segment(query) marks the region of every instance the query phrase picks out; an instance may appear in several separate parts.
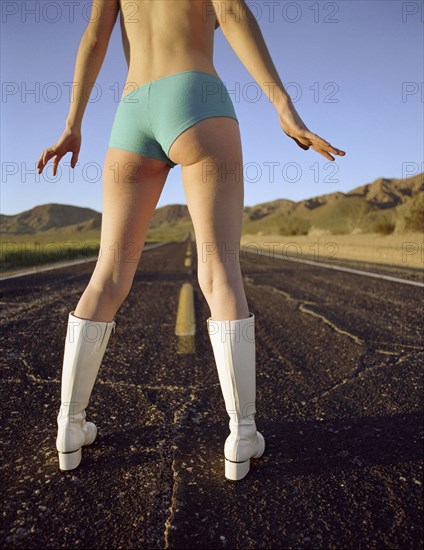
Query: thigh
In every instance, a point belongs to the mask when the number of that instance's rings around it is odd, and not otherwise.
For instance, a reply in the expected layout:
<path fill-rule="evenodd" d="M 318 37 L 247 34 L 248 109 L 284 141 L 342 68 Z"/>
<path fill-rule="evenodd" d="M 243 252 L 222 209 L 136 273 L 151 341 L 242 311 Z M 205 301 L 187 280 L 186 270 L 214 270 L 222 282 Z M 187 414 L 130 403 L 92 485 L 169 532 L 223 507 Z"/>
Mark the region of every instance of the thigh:
<path fill-rule="evenodd" d="M 159 160 L 145 157 L 138 154 L 115 148 L 108 148 L 104 163 L 103 175 L 102 214 L 100 249 L 99 257 L 91 280 L 101 288 L 111 284 L 127 292 L 131 285 L 142 251 L 150 222 L 170 169 L 169 165 Z"/>
<path fill-rule="evenodd" d="M 239 248 L 242 228 L 244 193 L 242 148 L 238 122 L 231 117 L 212 117 L 199 122 L 182 133 L 173 144 L 169 152 L 170 158 L 182 165 L 182 175 L 185 194 L 196 236 L 200 276 L 206 276 L 205 269 L 214 267 L 214 276 L 221 274 L 227 277 L 233 273 L 239 277 Z M 209 277 L 213 273 L 209 270 Z"/>

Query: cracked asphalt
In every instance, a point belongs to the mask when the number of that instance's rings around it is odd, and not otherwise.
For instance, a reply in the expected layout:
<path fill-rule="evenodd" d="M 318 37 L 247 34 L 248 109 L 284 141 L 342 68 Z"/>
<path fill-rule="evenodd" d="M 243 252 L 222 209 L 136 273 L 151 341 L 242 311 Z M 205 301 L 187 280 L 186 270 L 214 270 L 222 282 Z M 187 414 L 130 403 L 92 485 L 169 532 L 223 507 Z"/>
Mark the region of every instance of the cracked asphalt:
<path fill-rule="evenodd" d="M 228 433 L 228 421 L 205 324 L 210 311 L 199 288 L 195 268 L 184 267 L 186 243 L 171 243 L 144 252 L 130 294 L 116 315 L 116 333 L 112 334 L 86 415 L 99 426 L 95 444 L 84 448 L 82 463 L 75 471 L 60 472 L 55 448 L 56 418 L 60 403 L 60 379 L 68 312 L 75 306 L 91 276 L 94 262 L 1 281 L 2 457 L 1 548 L 422 548 L 422 490 L 423 288 L 320 267 L 265 257 L 250 263 L 241 259 L 249 310 L 255 313 L 257 345 L 257 426 L 267 441 L 264 456 L 251 462 L 250 473 L 239 483 L 224 479 L 223 444 Z M 174 332 L 179 292 L 184 281 L 193 283 L 196 321 L 193 353 L 182 354 Z M 419 281 L 423 275 L 412 270 L 387 268 L 388 273 Z M 362 269 L 360 264 L 344 263 Z"/>

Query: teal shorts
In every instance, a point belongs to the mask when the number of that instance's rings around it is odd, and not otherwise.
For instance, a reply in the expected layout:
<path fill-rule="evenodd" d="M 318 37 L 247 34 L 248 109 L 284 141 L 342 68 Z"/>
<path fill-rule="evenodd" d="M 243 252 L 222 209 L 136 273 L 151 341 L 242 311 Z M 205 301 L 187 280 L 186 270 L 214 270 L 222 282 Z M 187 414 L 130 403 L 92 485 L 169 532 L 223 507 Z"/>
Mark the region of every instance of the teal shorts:
<path fill-rule="evenodd" d="M 168 158 L 169 149 L 177 137 L 188 128 L 201 120 L 213 117 L 230 117 L 238 121 L 232 101 L 222 80 L 207 72 L 191 70 L 177 73 L 146 83 L 127 94 L 121 99 L 114 118 L 108 147 L 122 149 L 166 162 L 172 168 L 177 165 Z"/>

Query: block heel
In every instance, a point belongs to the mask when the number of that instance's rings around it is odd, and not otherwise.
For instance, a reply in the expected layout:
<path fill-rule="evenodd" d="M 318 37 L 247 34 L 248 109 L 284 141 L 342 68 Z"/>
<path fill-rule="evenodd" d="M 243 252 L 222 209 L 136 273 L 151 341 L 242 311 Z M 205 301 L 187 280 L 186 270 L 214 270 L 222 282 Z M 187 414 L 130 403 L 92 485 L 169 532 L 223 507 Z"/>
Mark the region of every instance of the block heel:
<path fill-rule="evenodd" d="M 80 464 L 82 457 L 82 450 L 81 448 L 74 452 L 68 452 L 66 453 L 58 452 L 59 460 L 59 466 L 60 470 L 65 471 L 75 469 Z"/>
<path fill-rule="evenodd" d="M 243 462 L 234 462 L 229 460 L 225 458 L 225 470 L 224 474 L 226 478 L 233 481 L 237 481 L 242 479 L 246 476 L 250 469 L 250 459 Z"/>

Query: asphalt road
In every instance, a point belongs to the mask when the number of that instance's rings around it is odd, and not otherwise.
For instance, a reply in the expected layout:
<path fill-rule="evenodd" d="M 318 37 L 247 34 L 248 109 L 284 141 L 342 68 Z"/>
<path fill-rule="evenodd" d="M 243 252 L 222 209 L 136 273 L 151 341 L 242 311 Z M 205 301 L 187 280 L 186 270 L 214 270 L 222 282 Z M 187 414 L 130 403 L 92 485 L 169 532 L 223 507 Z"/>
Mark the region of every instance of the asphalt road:
<path fill-rule="evenodd" d="M 84 448 L 82 464 L 73 472 L 59 472 L 55 445 L 57 412 L 60 404 L 60 379 L 68 312 L 74 308 L 92 274 L 93 262 L 1 281 L 2 449 L 2 548 L 422 548 L 422 442 L 423 288 L 342 271 L 265 257 L 241 261 L 249 307 L 256 317 L 257 353 L 257 425 L 267 442 L 264 456 L 251 462 L 251 472 L 239 483 L 224 479 L 223 445 L 228 432 L 228 421 L 206 328 L 209 309 L 197 283 L 196 270 L 183 265 L 187 243 L 172 243 L 143 253 L 130 295 L 120 309 L 86 415 L 99 426 L 96 443 Z M 174 333 L 179 291 L 185 281 L 193 284 L 197 328 L 192 353 L 181 353 L 181 341 Z M 391 273 L 410 280 L 423 280 L 417 272 L 386 268 Z"/>

